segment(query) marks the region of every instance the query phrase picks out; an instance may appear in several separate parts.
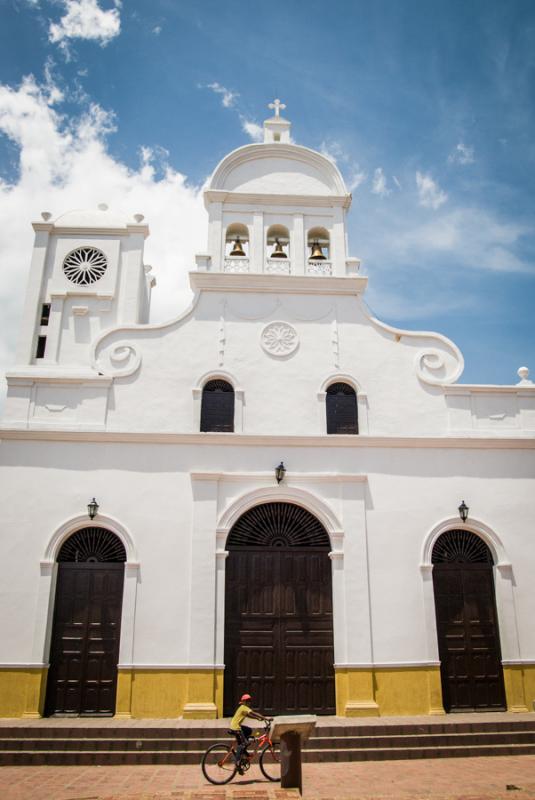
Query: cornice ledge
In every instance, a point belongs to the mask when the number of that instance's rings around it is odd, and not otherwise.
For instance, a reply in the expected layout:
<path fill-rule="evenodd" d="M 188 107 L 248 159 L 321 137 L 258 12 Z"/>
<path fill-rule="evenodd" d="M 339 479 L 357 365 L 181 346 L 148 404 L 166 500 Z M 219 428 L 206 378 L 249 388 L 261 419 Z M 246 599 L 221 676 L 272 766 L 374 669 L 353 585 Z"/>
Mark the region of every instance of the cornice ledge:
<path fill-rule="evenodd" d="M 307 473 L 303 472 L 297 473 L 292 472 L 290 475 L 286 474 L 284 481 L 286 485 L 290 485 L 301 482 L 320 482 L 324 483 L 357 482 L 355 483 L 367 482 L 368 476 L 364 474 L 351 474 L 323 473 L 315 472 Z M 190 473 L 191 479 L 198 481 L 214 481 L 222 480 L 228 482 L 249 480 L 256 482 L 263 479 L 270 482 L 274 482 L 274 472 L 225 472 L 197 471 Z"/>
<path fill-rule="evenodd" d="M 5 376 L 8 385 L 12 385 L 34 383 L 78 383 L 82 384 L 89 383 L 99 383 L 105 385 L 111 385 L 112 381 L 110 377 L 104 376 L 93 370 L 62 371 L 60 366 L 49 369 L 41 367 L 28 367 L 16 368 L 7 372 Z"/>
<path fill-rule="evenodd" d="M 254 292 L 300 294 L 357 295 L 362 294 L 366 288 L 368 279 L 362 276 L 356 277 L 340 277 L 277 275 L 258 273 L 230 273 L 197 271 L 191 271 L 189 275 L 191 288 L 196 291 Z"/>
<path fill-rule="evenodd" d="M 535 394 L 535 384 L 531 385 L 527 384 L 507 385 L 490 385 L 480 384 L 476 385 L 460 384 L 446 385 L 442 388 L 445 394 L 457 395 L 461 395 L 473 393 L 508 393 L 515 394 L 520 393 Z"/>
<path fill-rule="evenodd" d="M 1 437 L 5 439 L 26 439 L 67 441 L 120 442 L 134 442 L 160 444 L 174 444 L 240 446 L 278 446 L 299 447 L 386 448 L 503 449 L 535 449 L 535 432 L 523 436 L 503 438 L 493 437 L 399 437 L 355 435 L 317 435 L 313 436 L 228 433 L 195 433 L 120 431 L 108 430 L 96 431 L 79 427 L 74 431 L 61 428 L 42 430 L 31 430 L 18 428 L 8 425 L 0 426 Z"/>
<path fill-rule="evenodd" d="M 345 194 L 292 194 L 234 192 L 236 191 L 211 189 L 205 191 L 204 196 L 206 200 L 213 202 L 254 205 L 261 204 L 292 206 L 324 207 L 339 206 L 348 209 L 351 204 L 351 194 Z"/>

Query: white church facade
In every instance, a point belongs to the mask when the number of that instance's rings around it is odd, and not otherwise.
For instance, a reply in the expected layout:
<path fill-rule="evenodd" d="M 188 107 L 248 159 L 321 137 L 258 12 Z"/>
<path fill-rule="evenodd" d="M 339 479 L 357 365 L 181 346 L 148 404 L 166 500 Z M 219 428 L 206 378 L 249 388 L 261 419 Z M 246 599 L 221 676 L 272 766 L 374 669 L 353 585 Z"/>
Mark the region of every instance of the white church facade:
<path fill-rule="evenodd" d="M 440 333 L 398 330 L 372 317 L 363 301 L 368 282 L 347 250 L 346 219 L 352 199 L 332 161 L 291 141 L 289 125 L 275 102 L 275 115 L 264 123 L 264 142 L 237 148 L 219 163 L 207 185 L 208 245 L 189 275 L 194 298 L 189 309 L 166 323 L 149 323 L 150 294 L 155 281 L 142 256 L 148 226 L 140 214 L 129 220 L 104 207 L 34 221 L 35 241 L 15 367 L 7 373 L 8 395 L 0 433 L 2 520 L 0 543 L 0 716 L 27 717 L 56 714 L 204 718 L 227 715 L 245 689 L 265 713 L 309 713 L 354 716 L 441 714 L 472 710 L 535 710 L 535 387 L 524 367 L 515 386 L 461 385 L 463 358 L 458 348 Z"/>

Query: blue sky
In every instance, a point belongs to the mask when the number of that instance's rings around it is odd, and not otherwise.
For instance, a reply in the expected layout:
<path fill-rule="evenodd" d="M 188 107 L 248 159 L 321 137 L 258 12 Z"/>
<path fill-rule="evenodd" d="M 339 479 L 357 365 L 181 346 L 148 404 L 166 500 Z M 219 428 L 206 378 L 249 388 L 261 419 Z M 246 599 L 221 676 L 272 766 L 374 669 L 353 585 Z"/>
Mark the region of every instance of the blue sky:
<path fill-rule="evenodd" d="M 367 0 L 274 0 L 264 3 L 242 0 L 137 0 L 0 0 L 0 258 L 4 279 L 0 286 L 3 325 L 0 344 L 0 369 L 12 363 L 33 239 L 29 222 L 46 209 L 55 214 L 100 202 L 145 214 L 152 231 L 145 251 L 159 281 L 153 297 L 153 319 L 174 316 L 188 301 L 187 277 L 195 252 L 205 250 L 205 219 L 200 187 L 224 154 L 255 139 L 274 96 L 286 103 L 294 140 L 334 157 L 355 197 L 349 219 L 350 255 L 360 256 L 371 283 L 366 298 L 375 315 L 397 327 L 440 331 L 453 339 L 465 355 L 464 383 L 517 383 L 517 367 L 529 365 L 535 375 L 535 340 L 533 318 L 535 278 L 535 4 L 530 0 Z"/>

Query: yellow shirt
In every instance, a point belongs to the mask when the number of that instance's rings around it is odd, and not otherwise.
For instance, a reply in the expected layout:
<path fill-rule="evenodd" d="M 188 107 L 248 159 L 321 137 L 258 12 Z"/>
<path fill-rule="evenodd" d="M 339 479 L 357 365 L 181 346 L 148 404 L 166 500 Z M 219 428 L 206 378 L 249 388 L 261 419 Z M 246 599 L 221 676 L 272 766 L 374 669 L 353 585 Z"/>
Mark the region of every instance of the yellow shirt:
<path fill-rule="evenodd" d="M 242 703 L 237 709 L 231 721 L 230 726 L 230 730 L 239 730 L 244 719 L 250 715 L 252 711 L 249 707 Z"/>

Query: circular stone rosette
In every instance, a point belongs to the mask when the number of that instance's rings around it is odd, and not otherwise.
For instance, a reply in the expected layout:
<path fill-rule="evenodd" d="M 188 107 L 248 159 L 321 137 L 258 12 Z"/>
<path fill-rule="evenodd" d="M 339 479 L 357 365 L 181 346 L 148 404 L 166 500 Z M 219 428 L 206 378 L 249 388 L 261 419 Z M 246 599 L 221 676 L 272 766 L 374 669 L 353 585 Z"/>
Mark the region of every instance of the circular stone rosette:
<path fill-rule="evenodd" d="M 279 321 L 274 321 L 265 326 L 261 334 L 261 344 L 264 350 L 269 354 L 276 357 L 282 357 L 290 355 L 298 348 L 299 340 L 296 330 L 290 324 Z"/>

